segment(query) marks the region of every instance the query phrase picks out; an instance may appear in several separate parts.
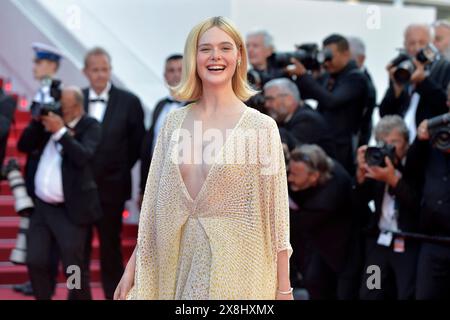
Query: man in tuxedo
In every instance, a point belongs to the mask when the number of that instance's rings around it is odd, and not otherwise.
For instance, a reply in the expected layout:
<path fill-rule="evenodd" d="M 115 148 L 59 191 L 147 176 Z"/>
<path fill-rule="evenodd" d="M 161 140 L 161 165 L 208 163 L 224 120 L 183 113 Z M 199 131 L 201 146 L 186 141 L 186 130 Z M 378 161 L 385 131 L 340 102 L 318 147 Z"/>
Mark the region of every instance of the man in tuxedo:
<path fill-rule="evenodd" d="M 101 206 L 103 217 L 95 225 L 98 232 L 100 243 L 100 258 L 103 289 L 107 299 L 112 299 L 114 291 L 124 271 L 121 244 L 122 215 L 126 201 L 131 198 L 131 170 L 139 157 L 142 141 L 145 131 L 143 120 L 144 115 L 142 106 L 138 97 L 127 91 L 118 88 L 111 83 L 111 58 L 107 51 L 101 48 L 94 48 L 87 53 L 85 59 L 84 73 L 91 85 L 83 90 L 86 112 L 101 123 L 102 135 L 99 146 L 93 158 L 93 168 L 96 182 L 98 186 Z M 89 264 L 90 254 L 90 248 L 86 256 L 86 263 Z"/>
<path fill-rule="evenodd" d="M 366 77 L 351 58 L 349 44 L 346 38 L 338 34 L 332 34 L 323 40 L 323 50 L 330 52 L 330 57 L 323 64 L 326 72 L 316 80 L 300 61 L 292 59 L 294 67 L 287 72 L 298 77 L 296 81 L 304 99 L 314 99 L 318 101 L 317 109 L 323 116 L 327 122 L 336 144 L 336 158 L 352 176 L 353 175 L 358 131 L 360 127 L 363 112 L 367 105 L 368 97 L 368 87 Z"/>
<path fill-rule="evenodd" d="M 16 107 L 16 103 L 13 98 L 5 94 L 0 86 L 0 169 L 2 166 L 5 155 L 8 137 L 9 135 L 10 126 L 14 118 L 14 114 Z"/>
<path fill-rule="evenodd" d="M 319 146 L 305 144 L 293 150 L 290 154 L 288 178 L 290 197 L 297 206 L 297 210 L 291 210 L 291 240 L 294 251 L 292 259 L 293 267 L 301 268 L 300 272 L 303 276 L 305 284 L 311 299 L 346 299 L 346 279 L 343 275 L 346 265 L 352 226 L 350 202 L 351 188 L 351 178 L 343 167 L 336 161 L 327 156 Z"/>
<path fill-rule="evenodd" d="M 364 300 L 381 300 L 391 298 L 403 300 L 414 298 L 416 269 L 419 245 L 414 239 L 405 238 L 395 234 L 396 231 L 409 232 L 417 232 L 420 200 L 421 179 L 418 172 L 412 169 L 408 152 L 409 144 L 409 133 L 405 123 L 398 114 L 382 117 L 375 128 L 375 135 L 377 142 L 395 147 L 395 154 L 390 157 L 386 156 L 381 164 L 376 164 L 366 161 L 367 146 L 361 146 L 358 150 L 356 179 L 357 183 L 355 190 L 356 198 L 366 204 L 374 200 L 375 212 L 370 215 L 366 229 L 366 251 L 365 266 L 360 291 L 360 298 Z M 381 271 L 380 288 L 374 289 L 368 287 L 367 281 L 371 274 L 367 272 L 367 267 L 377 265 Z"/>
<path fill-rule="evenodd" d="M 72 271 L 69 267 L 78 267 L 81 272 L 80 277 L 80 286 L 69 290 L 69 299 L 91 299 L 89 284 L 85 281 L 84 254 L 89 226 L 100 217 L 101 212 L 96 185 L 90 164 L 101 137 L 101 129 L 97 121 L 85 115 L 83 104 L 83 96 L 80 89 L 73 87 L 68 87 L 62 91 L 61 102 L 62 117 L 55 113 L 51 112 L 31 121 L 19 140 L 18 149 L 23 152 L 29 153 L 34 150 L 38 150 L 38 162 L 36 170 L 32 172 L 34 184 L 33 191 L 35 198 L 35 209 L 30 219 L 30 225 L 27 235 L 27 264 L 35 297 L 39 300 L 43 299 L 47 300 L 51 299 L 53 288 L 50 261 L 52 245 L 56 244 L 59 249 L 66 276 L 70 276 Z"/>
<path fill-rule="evenodd" d="M 394 79 L 394 73 L 398 67 L 389 64 L 387 68 L 390 78 L 390 84 L 379 107 L 380 112 L 380 116 L 396 114 L 404 118 L 410 133 L 410 143 L 416 138 L 416 129 L 420 123 L 424 120 L 447 112 L 446 101 L 446 89 L 450 79 L 450 63 L 443 57 L 438 55 L 433 62 L 425 64 L 421 63 L 414 59 L 415 69 L 408 83 L 400 83 Z M 428 25 L 416 24 L 412 24 L 407 27 L 404 36 L 404 48 L 407 54 L 415 58 L 418 52 L 432 42 L 431 29 Z"/>
<path fill-rule="evenodd" d="M 302 101 L 297 87 L 294 82 L 286 78 L 277 78 L 266 83 L 264 87 L 264 94 L 265 106 L 269 114 L 278 124 L 281 130 L 281 136 L 286 137 L 285 141 L 290 149 L 299 144 L 317 144 L 331 157 L 335 157 L 336 149 L 328 125 L 322 115 L 314 110 L 303 101 Z"/>
<path fill-rule="evenodd" d="M 153 112 L 151 124 L 149 130 L 147 131 L 143 140 L 140 157 L 141 161 L 140 197 L 141 201 L 144 192 L 150 165 L 154 147 L 155 147 L 158 134 L 169 112 L 185 105 L 185 102 L 176 101 L 172 96 L 170 88 L 178 85 L 181 79 L 182 69 L 182 55 L 176 54 L 167 57 L 165 64 L 164 76 L 165 82 L 168 87 L 170 92 L 168 96 L 158 101 Z"/>

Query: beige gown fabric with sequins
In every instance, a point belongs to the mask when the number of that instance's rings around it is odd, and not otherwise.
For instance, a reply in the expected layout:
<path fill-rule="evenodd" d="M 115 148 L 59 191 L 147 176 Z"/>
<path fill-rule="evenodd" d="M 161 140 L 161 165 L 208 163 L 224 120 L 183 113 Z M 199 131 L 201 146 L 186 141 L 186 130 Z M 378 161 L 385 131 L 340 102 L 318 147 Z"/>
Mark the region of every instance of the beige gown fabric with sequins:
<path fill-rule="evenodd" d="M 126 299 L 275 299 L 277 283 L 277 252 L 284 250 L 292 251 L 289 241 L 289 211 L 285 165 L 279 132 L 273 119 L 251 108 L 246 108 L 236 126 L 227 137 L 214 162 L 201 189 L 195 199 L 191 198 L 182 179 L 176 159 L 179 153 L 180 129 L 187 112 L 192 105 L 188 105 L 169 114 L 157 139 L 144 196 L 140 219 L 137 246 L 135 282 Z"/>

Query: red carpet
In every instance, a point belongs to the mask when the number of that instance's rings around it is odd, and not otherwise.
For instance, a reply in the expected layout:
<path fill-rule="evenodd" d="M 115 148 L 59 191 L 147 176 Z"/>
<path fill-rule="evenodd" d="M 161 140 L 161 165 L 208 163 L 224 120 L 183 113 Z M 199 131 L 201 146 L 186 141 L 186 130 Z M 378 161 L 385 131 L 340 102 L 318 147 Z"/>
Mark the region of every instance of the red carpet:
<path fill-rule="evenodd" d="M 19 224 L 19 216 L 15 213 L 14 206 L 14 200 L 7 182 L 2 180 L 0 183 L 0 300 L 30 300 L 34 297 L 27 297 L 12 290 L 12 285 L 22 283 L 28 280 L 27 270 L 25 266 L 15 265 L 9 262 L 10 251 L 14 248 Z M 9 138 L 7 152 L 5 162 L 10 158 L 16 158 L 23 169 L 26 159 L 25 155 L 18 152 L 16 148 L 17 141 L 21 133 L 30 120 L 30 116 L 28 112 L 17 111 L 15 118 L 16 123 L 12 128 Z M 99 247 L 98 238 L 94 236 L 93 243 L 92 261 L 91 265 L 92 293 L 95 300 L 105 299 L 100 284 Z M 125 224 L 123 229 L 122 238 L 122 252 L 124 257 L 125 263 L 129 258 L 134 248 L 137 234 L 137 226 Z M 59 284 L 54 297 L 55 300 L 65 300 L 67 295 L 64 276 L 61 273 L 58 278 Z"/>

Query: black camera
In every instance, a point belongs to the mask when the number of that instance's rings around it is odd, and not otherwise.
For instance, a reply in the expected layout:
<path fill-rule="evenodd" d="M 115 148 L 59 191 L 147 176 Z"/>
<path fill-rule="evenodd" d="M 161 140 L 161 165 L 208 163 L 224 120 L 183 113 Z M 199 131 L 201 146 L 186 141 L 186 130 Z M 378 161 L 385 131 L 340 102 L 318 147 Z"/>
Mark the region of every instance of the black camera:
<path fill-rule="evenodd" d="M 385 158 L 386 156 L 390 159 L 393 164 L 395 160 L 395 146 L 387 144 L 381 144 L 378 146 L 372 147 L 368 147 L 365 153 L 365 158 L 366 162 L 369 166 L 373 166 L 386 167 Z"/>
<path fill-rule="evenodd" d="M 400 84 L 407 84 L 410 80 L 411 76 L 415 70 L 415 65 L 412 58 L 406 52 L 402 51 L 397 57 L 391 61 L 391 65 L 396 68 L 396 69 L 393 75 L 396 82 Z M 434 45 L 430 44 L 418 51 L 416 57 L 417 61 L 425 65 L 429 65 L 435 60 L 438 55 L 438 51 Z"/>
<path fill-rule="evenodd" d="M 62 88 L 62 84 L 60 80 L 54 79 L 49 79 L 49 84 L 50 90 L 49 95 L 53 98 L 53 102 L 48 103 L 38 102 L 34 101 L 31 107 L 31 112 L 33 117 L 45 116 L 52 112 L 57 114 L 61 114 L 61 107 L 60 103 Z"/>
<path fill-rule="evenodd" d="M 299 61 L 304 65 L 307 70 L 320 70 L 321 65 L 325 62 L 329 61 L 333 58 L 332 53 L 330 49 L 325 49 L 322 51 L 320 51 L 318 45 L 313 43 L 305 43 L 307 44 L 297 45 L 296 50 L 292 52 L 276 53 L 275 58 L 275 63 L 278 68 L 283 68 L 291 64 L 292 64 L 291 59 L 293 58 Z"/>
<path fill-rule="evenodd" d="M 438 149 L 442 151 L 448 151 L 450 148 L 450 113 L 445 114 L 441 115 L 428 120 L 428 131 L 430 135 L 433 146 Z"/>

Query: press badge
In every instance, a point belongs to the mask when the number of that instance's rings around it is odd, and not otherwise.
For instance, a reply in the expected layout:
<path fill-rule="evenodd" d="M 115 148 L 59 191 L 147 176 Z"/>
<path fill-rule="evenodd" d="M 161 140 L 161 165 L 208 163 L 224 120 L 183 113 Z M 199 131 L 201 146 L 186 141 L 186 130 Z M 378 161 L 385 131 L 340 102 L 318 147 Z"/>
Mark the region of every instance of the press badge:
<path fill-rule="evenodd" d="M 405 250 L 405 243 L 404 238 L 400 237 L 397 237 L 394 241 L 394 249 L 393 247 L 394 252 L 401 253 L 403 253 Z"/>
<path fill-rule="evenodd" d="M 388 247 L 390 246 L 392 242 L 393 236 L 392 232 L 381 232 L 379 235 L 377 242 L 378 245 L 380 245 Z"/>

